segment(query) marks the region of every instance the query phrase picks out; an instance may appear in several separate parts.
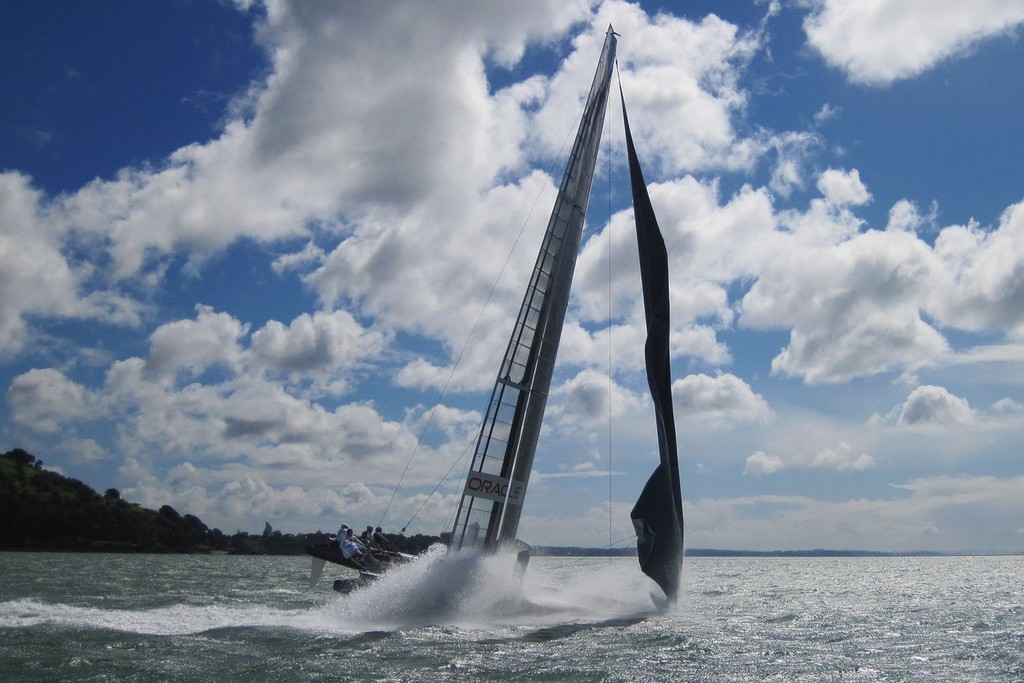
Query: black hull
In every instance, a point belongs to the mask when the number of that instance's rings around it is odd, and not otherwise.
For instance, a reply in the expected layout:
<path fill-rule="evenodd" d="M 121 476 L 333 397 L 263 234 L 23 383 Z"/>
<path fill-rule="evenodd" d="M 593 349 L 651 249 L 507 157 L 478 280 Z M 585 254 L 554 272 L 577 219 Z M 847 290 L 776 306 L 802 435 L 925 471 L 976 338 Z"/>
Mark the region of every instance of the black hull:
<path fill-rule="evenodd" d="M 308 555 L 361 572 L 366 571 L 367 567 L 359 565 L 343 557 L 340 549 L 336 542 L 331 544 L 311 545 L 307 545 L 304 550 Z"/>
<path fill-rule="evenodd" d="M 381 555 L 379 559 L 369 558 L 360 563 L 343 557 L 337 542 L 332 542 L 327 544 L 307 545 L 305 551 L 307 555 L 360 572 L 361 577 L 366 576 L 376 577 L 395 565 L 404 563 L 410 560 L 412 556 L 394 552 Z"/>
<path fill-rule="evenodd" d="M 340 593 L 347 594 L 357 589 L 367 585 L 379 578 L 376 574 L 361 572 L 358 577 L 350 579 L 338 579 L 333 582 L 333 590 Z"/>

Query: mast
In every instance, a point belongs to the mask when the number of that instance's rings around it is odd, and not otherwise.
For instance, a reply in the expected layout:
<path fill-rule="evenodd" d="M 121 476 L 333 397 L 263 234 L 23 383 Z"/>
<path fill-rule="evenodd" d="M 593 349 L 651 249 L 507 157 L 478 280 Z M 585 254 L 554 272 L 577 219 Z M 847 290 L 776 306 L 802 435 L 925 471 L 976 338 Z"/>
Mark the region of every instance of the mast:
<path fill-rule="evenodd" d="M 476 547 L 490 551 L 515 540 L 552 377 L 592 183 L 615 58 L 616 35 L 609 25 L 594 79 L 537 260 L 486 411 L 452 533 L 451 548 Z"/>

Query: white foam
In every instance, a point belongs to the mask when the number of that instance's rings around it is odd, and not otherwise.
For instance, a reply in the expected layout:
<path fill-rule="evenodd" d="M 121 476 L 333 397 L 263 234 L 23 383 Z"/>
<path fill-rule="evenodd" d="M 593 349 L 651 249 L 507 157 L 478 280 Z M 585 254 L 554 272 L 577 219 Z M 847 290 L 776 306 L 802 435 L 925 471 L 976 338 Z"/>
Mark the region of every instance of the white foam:
<path fill-rule="evenodd" d="M 595 567 L 593 562 L 567 566 L 553 573 L 536 565 L 521 577 L 512 554 L 482 555 L 448 552 L 439 546 L 407 564 L 396 567 L 376 581 L 345 596 L 326 595 L 323 583 L 312 595 L 315 606 L 291 609 L 273 607 L 275 593 L 294 606 L 297 586 L 270 587 L 259 595 L 260 604 L 209 605 L 181 604 L 149 609 L 117 609 L 50 603 L 36 599 L 21 599 L 0 603 L 0 627 L 15 628 L 49 624 L 73 628 L 96 628 L 151 635 L 177 635 L 194 634 L 222 628 L 269 627 L 291 628 L 325 634 L 412 629 L 433 625 L 471 627 L 539 625 L 640 616 L 653 612 L 651 583 L 630 565 L 611 563 Z"/>
<path fill-rule="evenodd" d="M 434 625 L 484 626 L 560 622 L 584 619 L 610 619 L 649 613 L 653 607 L 648 583 L 637 571 L 625 575 L 621 567 L 609 566 L 574 575 L 566 587 L 543 584 L 544 577 L 529 571 L 523 579 L 511 554 L 482 555 L 463 553 L 450 554 L 439 547 L 407 565 L 394 568 L 380 579 L 319 609 L 327 620 L 334 618 L 339 627 L 366 629 L 390 629 Z"/>

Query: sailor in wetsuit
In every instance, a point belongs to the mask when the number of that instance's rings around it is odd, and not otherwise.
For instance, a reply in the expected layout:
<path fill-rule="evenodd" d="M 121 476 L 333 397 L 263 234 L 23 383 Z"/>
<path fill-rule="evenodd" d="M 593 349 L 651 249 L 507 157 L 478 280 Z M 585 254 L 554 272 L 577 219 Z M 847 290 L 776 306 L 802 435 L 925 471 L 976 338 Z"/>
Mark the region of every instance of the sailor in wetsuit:
<path fill-rule="evenodd" d="M 379 562 L 370 554 L 369 550 L 362 545 L 354 534 L 352 528 L 346 527 L 344 536 L 340 541 L 342 554 L 344 558 L 363 569 L 372 568 L 379 568 Z"/>
<path fill-rule="evenodd" d="M 392 553 L 396 553 L 397 551 L 395 547 L 387 537 L 383 533 L 381 527 L 376 527 L 373 533 L 372 538 L 375 545 L 385 551 Z"/>
<path fill-rule="evenodd" d="M 363 561 L 364 554 L 362 549 L 351 535 L 351 529 L 347 529 L 347 535 L 343 535 L 339 537 L 340 548 L 342 555 L 345 559 L 362 568 L 364 567 Z"/>

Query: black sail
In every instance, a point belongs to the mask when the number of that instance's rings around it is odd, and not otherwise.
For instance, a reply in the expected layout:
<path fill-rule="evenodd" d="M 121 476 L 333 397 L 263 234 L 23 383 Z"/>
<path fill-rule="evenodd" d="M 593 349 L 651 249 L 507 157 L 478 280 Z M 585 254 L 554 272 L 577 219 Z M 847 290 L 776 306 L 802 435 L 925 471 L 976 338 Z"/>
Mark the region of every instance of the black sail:
<path fill-rule="evenodd" d="M 660 463 L 650 477 L 630 514 L 636 532 L 639 560 L 642 571 L 653 579 L 672 601 L 677 598 L 683 557 L 683 518 L 674 415 L 672 405 L 669 342 L 669 320 L 670 312 L 667 250 L 652 206 L 634 146 L 626 114 L 625 102 L 620 89 L 630 172 L 647 330 L 645 357 L 649 387 L 655 408 L 660 457 Z"/>

